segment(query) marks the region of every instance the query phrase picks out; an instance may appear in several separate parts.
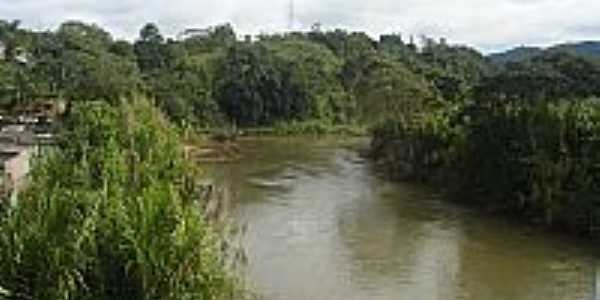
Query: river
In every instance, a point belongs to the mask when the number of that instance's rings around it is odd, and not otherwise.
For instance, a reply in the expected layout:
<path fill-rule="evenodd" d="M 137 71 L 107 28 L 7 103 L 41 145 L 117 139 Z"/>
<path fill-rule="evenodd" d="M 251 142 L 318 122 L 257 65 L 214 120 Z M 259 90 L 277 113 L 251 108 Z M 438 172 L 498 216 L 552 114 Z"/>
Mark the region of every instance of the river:
<path fill-rule="evenodd" d="M 349 141 L 295 138 L 250 140 L 241 143 L 243 158 L 237 162 L 215 166 L 211 171 L 215 178 L 233 191 L 234 217 L 248 228 L 242 240 L 249 258 L 245 272 L 254 290 L 265 300 L 351 300 L 355 299 L 444 300 L 536 300 L 594 299 L 596 274 L 600 275 L 598 250 L 582 241 L 533 230 L 444 201 L 438 193 L 421 185 L 389 181 L 357 153 L 355 146 L 365 144 L 365 140 Z"/>

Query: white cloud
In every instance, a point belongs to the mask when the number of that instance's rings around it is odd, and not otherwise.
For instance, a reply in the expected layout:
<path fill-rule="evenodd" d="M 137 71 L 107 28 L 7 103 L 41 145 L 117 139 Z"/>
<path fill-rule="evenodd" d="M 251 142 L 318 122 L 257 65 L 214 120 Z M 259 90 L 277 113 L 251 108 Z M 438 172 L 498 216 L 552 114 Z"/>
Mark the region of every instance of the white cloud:
<path fill-rule="evenodd" d="M 600 9 L 600 1 L 586 0 L 424 0 L 293 0 L 297 27 L 306 28 L 318 20 L 328 28 L 343 27 L 353 30 L 363 30 L 373 35 L 388 32 L 399 32 L 416 35 L 446 36 L 450 41 L 472 45 L 484 50 L 494 50 L 522 44 L 545 45 L 558 42 L 600 38 L 600 19 L 596 16 Z M 0 0 L 0 19 L 22 19 L 25 25 L 37 28 L 55 27 L 66 19 L 80 19 L 107 27 L 118 37 L 133 38 L 144 23 L 151 21 L 157 23 L 168 35 L 188 26 L 207 26 L 231 21 L 241 33 L 255 33 L 282 30 L 287 27 L 290 0 L 106 0 Z"/>

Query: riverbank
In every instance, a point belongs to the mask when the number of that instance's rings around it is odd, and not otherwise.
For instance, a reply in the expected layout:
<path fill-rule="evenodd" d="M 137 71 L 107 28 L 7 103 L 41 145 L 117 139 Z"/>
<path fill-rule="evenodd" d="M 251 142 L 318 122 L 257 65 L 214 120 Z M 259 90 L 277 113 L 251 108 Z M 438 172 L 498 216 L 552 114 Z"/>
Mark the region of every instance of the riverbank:
<path fill-rule="evenodd" d="M 195 161 L 202 162 L 210 162 L 223 163 L 232 162 L 240 159 L 242 154 L 242 150 L 237 141 L 244 140 L 267 138 L 324 137 L 357 138 L 369 136 L 366 126 L 350 125 L 341 125 L 331 126 L 325 125 L 319 122 L 292 122 L 270 127 L 239 128 L 235 129 L 230 128 L 226 129 L 189 129 L 184 132 L 186 147 L 186 157 Z"/>
<path fill-rule="evenodd" d="M 16 207 L 2 207 L 0 218 L 0 298 L 19 299 L 237 299 L 243 298 L 236 277 L 228 267 L 228 242 L 215 216 L 217 208 L 223 206 L 213 188 L 204 189 L 199 182 L 202 178 L 197 167 L 185 160 L 182 140 L 178 132 L 149 101 L 141 98 L 114 105 L 97 102 L 80 103 L 73 106 L 70 113 L 63 121 L 63 134 L 55 150 L 33 167 L 29 188 L 23 192 Z"/>
<path fill-rule="evenodd" d="M 239 137 L 266 137 L 273 136 L 277 137 L 310 136 L 324 136 L 329 135 L 355 137 L 368 136 L 369 132 L 367 126 L 363 125 L 328 125 L 318 122 L 293 122 L 291 123 L 283 123 L 269 127 L 256 127 L 220 129 L 216 128 L 204 129 L 197 129 L 195 130 L 199 135 L 211 137 L 217 140 L 230 140 Z"/>
<path fill-rule="evenodd" d="M 495 106 L 458 106 L 439 109 L 413 116 L 407 120 L 392 120 L 375 127 L 370 156 L 397 178 L 427 182 L 443 190 L 454 200 L 489 211 L 520 218 L 528 223 L 568 232 L 578 235 L 596 236 L 600 227 L 600 207 L 595 200 L 599 198 L 598 185 L 598 145 L 600 109 L 595 101 L 575 100 L 543 103 L 532 105 L 516 105 L 508 103 Z"/>

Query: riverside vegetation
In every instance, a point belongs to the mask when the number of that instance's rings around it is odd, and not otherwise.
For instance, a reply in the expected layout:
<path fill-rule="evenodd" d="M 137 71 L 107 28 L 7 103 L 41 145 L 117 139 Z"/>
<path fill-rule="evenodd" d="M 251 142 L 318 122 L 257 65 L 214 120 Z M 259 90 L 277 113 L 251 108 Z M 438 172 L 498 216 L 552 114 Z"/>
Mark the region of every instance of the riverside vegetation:
<path fill-rule="evenodd" d="M 598 84 L 600 64 L 597 59 L 550 53 L 531 60 L 508 66 L 473 86 L 469 95 L 461 101 L 449 102 L 434 108 L 421 111 L 399 118 L 387 120 L 374 128 L 372 156 L 391 165 L 394 173 L 415 179 L 433 182 L 448 190 L 456 199 L 494 210 L 518 215 L 532 222 L 557 227 L 581 234 L 597 234 L 600 217 L 600 127 L 600 108 Z"/>
<path fill-rule="evenodd" d="M 21 195 L 17 206 L 4 208 L 0 220 L 0 282 L 2 299 L 236 299 L 238 287 L 228 269 L 224 247 L 226 242 L 200 208 L 206 200 L 194 183 L 200 176 L 185 161 L 177 130 L 164 119 L 159 111 L 144 99 L 136 99 L 123 104 L 88 103 L 75 105 L 64 122 L 64 135 L 56 149 L 36 163 L 28 190 Z"/>
<path fill-rule="evenodd" d="M 165 38 L 155 24 L 144 25 L 134 43 L 114 39 L 109 32 L 95 25 L 74 21 L 65 22 L 54 31 L 38 32 L 21 28 L 18 22 L 0 22 L 0 40 L 7 45 L 6 60 L 0 64 L 0 106 L 10 111 L 50 97 L 63 99 L 70 103 L 81 101 L 102 101 L 111 103 L 116 99 L 133 94 L 142 94 L 151 97 L 172 122 L 180 126 L 198 129 L 243 128 L 276 128 L 277 134 L 310 133 L 365 132 L 364 128 L 376 120 L 442 94 L 452 97 L 464 86 L 463 72 L 459 67 L 435 62 L 427 53 L 438 52 L 448 56 L 445 64 L 459 57 L 478 75 L 487 67 L 482 55 L 467 47 L 451 47 L 428 40 L 429 46 L 422 53 L 414 43 L 406 43 L 397 35 L 386 37 L 379 44 L 365 34 L 338 30 L 324 32 L 315 27 L 314 31 L 259 36 L 256 40 L 239 41 L 233 27 L 227 25 L 213 26 L 208 36 L 179 39 Z"/>

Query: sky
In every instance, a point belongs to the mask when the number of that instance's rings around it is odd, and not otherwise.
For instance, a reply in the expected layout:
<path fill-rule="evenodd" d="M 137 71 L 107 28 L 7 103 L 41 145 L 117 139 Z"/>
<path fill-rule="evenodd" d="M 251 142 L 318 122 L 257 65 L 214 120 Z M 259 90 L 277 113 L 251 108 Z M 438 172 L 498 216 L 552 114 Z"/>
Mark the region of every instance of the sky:
<path fill-rule="evenodd" d="M 62 22 L 68 20 L 79 20 L 97 24 L 109 30 L 117 38 L 134 39 L 143 25 L 148 22 L 157 23 L 165 35 L 175 35 L 184 28 L 201 28 L 224 23 L 231 23 L 240 34 L 255 34 L 281 31 L 290 29 L 290 8 L 293 1 L 293 29 L 298 30 L 308 29 L 316 22 L 322 23 L 324 29 L 338 28 L 363 31 L 375 37 L 383 33 L 400 33 L 405 36 L 415 36 L 446 37 L 449 42 L 469 45 L 487 53 L 522 45 L 545 46 L 557 43 L 585 40 L 600 40 L 600 0 L 396 0 L 76 0 L 0 0 L 0 18 L 8 20 L 20 19 L 25 27 L 42 30 L 55 28 Z"/>

